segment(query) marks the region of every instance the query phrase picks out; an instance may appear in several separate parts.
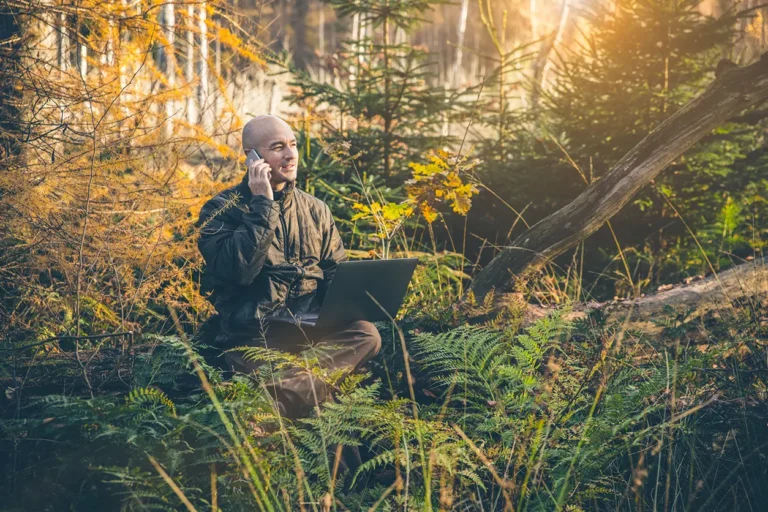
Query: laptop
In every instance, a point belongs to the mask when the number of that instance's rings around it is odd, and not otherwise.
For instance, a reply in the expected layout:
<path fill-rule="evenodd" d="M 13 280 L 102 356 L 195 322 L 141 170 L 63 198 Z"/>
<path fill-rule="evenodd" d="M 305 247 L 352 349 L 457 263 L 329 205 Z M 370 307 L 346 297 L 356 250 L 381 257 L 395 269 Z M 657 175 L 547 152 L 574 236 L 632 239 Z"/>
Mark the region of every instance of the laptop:
<path fill-rule="evenodd" d="M 294 318 L 270 318 L 270 321 L 291 322 L 323 329 L 343 326 L 358 320 L 377 321 L 385 321 L 396 316 L 401 306 L 409 284 L 417 264 L 418 258 L 346 261 L 339 264 L 319 312 L 299 315 Z"/>

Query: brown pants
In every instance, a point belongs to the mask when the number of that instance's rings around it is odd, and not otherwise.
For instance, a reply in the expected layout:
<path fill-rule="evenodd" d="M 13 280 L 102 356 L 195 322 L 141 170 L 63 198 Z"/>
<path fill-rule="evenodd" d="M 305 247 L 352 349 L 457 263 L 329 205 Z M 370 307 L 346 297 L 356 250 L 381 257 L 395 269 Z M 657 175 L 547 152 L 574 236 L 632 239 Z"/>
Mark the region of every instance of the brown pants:
<path fill-rule="evenodd" d="M 305 326 L 300 328 L 295 324 L 272 322 L 266 325 L 264 335 L 260 334 L 254 338 L 241 338 L 234 346 L 255 345 L 292 353 L 304 353 L 310 358 L 317 358 L 320 366 L 331 370 L 347 368 L 349 373 L 357 370 L 377 353 L 381 346 L 381 336 L 373 324 L 366 321 L 357 321 L 337 330 L 322 330 Z M 282 403 L 295 414 L 305 413 L 315 405 L 323 402 L 329 398 L 330 393 L 325 383 L 300 369 L 290 369 L 282 372 L 271 390 Z M 249 374 L 257 369 L 262 363 L 244 360 L 241 352 L 226 352 L 224 358 L 231 370 Z"/>

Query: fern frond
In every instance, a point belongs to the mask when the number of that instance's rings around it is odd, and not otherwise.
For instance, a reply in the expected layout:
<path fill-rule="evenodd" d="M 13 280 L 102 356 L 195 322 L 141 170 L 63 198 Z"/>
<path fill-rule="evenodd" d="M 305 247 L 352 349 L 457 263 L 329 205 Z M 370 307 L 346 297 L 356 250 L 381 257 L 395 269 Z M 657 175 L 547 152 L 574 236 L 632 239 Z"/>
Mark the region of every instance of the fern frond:
<path fill-rule="evenodd" d="M 126 403 L 132 405 L 136 405 L 140 407 L 154 407 L 161 404 L 165 406 L 167 411 L 174 417 L 177 415 L 176 406 L 172 400 L 162 391 L 156 388 L 143 387 L 133 389 L 126 398 Z"/>

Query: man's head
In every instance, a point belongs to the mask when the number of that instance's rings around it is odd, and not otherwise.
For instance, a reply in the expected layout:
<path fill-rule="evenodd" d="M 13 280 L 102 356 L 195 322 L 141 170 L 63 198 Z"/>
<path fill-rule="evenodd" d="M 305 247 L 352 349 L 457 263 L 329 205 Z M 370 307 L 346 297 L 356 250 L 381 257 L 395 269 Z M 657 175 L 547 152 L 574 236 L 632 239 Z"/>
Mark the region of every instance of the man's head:
<path fill-rule="evenodd" d="M 283 190 L 285 184 L 296 180 L 298 156 L 297 141 L 289 125 L 280 118 L 270 115 L 261 115 L 252 119 L 244 126 L 242 134 L 242 144 L 246 155 L 254 148 L 272 169 L 270 183 L 275 191 Z"/>

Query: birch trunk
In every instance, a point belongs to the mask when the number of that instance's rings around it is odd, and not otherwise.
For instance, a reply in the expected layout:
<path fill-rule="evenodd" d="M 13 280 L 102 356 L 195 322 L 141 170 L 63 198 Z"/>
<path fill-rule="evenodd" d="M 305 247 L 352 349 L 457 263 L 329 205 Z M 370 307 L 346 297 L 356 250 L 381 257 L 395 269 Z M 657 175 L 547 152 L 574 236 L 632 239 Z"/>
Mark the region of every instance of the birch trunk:
<path fill-rule="evenodd" d="M 120 111 L 123 120 L 129 118 L 129 111 L 127 105 L 130 93 L 127 87 L 127 71 L 128 73 L 126 52 L 124 46 L 124 40 L 123 35 L 118 28 L 117 39 L 116 64 L 120 93 L 117 101 L 120 107 Z M 127 7 L 127 0 L 121 0 L 121 9 L 120 14 L 121 18 L 125 18 Z M 123 123 L 119 123 L 118 131 L 123 131 Z"/>
<path fill-rule="evenodd" d="M 88 69 L 88 65 L 87 60 L 88 50 L 86 45 L 81 43 L 79 46 L 79 71 L 82 79 L 85 79 L 87 74 Z"/>
<path fill-rule="evenodd" d="M 199 19 L 198 19 L 200 54 L 198 76 L 199 74 L 198 97 L 198 101 L 201 113 L 200 120 L 202 126 L 205 130 L 211 126 L 210 115 L 210 106 L 208 105 L 209 93 L 209 72 L 208 63 L 209 53 L 207 23 L 207 2 L 203 1 L 199 7 Z"/>
<path fill-rule="evenodd" d="M 460 74 L 462 70 L 463 50 L 464 45 L 469 5 L 469 0 L 462 0 L 461 8 L 457 30 L 457 44 L 456 53 L 453 71 L 453 81 L 454 87 L 458 87 L 460 82 Z"/>
<path fill-rule="evenodd" d="M 175 95 L 176 81 L 175 33 L 176 26 L 175 13 L 175 8 L 173 3 L 169 2 L 164 5 L 163 11 L 163 28 L 166 41 L 166 45 L 164 51 L 164 70 L 166 77 L 169 92 Z M 165 101 L 165 118 L 164 132 L 165 138 L 168 139 L 173 135 L 174 128 L 173 118 L 176 108 L 176 102 L 171 97 Z"/>
<path fill-rule="evenodd" d="M 352 32 L 351 37 L 352 43 L 356 56 L 353 60 L 353 63 L 350 70 L 350 75 L 349 79 L 350 85 L 354 87 L 357 80 L 357 75 L 360 64 L 360 58 L 359 53 L 361 48 L 360 41 L 360 14 L 354 13 L 352 19 Z"/>
<path fill-rule="evenodd" d="M 108 33 L 109 33 L 106 45 L 106 61 L 107 65 L 112 66 L 114 63 L 114 45 L 115 31 L 114 14 L 110 8 L 110 12 L 108 22 Z"/>
<path fill-rule="evenodd" d="M 48 9 L 44 9 L 37 23 L 38 28 L 37 33 L 39 34 L 38 43 L 34 48 L 33 53 L 34 57 L 40 62 L 53 66 L 57 59 L 57 38 L 55 30 L 56 18 L 54 14 Z"/>
<path fill-rule="evenodd" d="M 217 84 L 220 83 L 222 71 L 221 62 L 221 54 L 222 50 L 220 32 L 221 34 L 221 28 L 217 20 L 216 25 L 215 54 L 214 59 L 214 72 L 215 74 L 214 79 Z M 215 87 L 214 100 L 214 109 L 213 114 L 214 122 L 221 117 L 221 97 L 222 91 L 220 86 Z"/>
<path fill-rule="evenodd" d="M 194 31 L 195 9 L 194 5 L 190 4 L 187 6 L 186 41 L 187 45 L 186 54 L 185 73 L 186 85 L 191 91 L 194 78 L 194 66 L 195 62 L 194 43 Z M 187 95 L 186 105 L 187 115 L 187 120 L 190 125 L 194 124 L 197 119 L 197 112 L 194 94 L 191 93 Z"/>
<path fill-rule="evenodd" d="M 59 28 L 58 37 L 58 67 L 60 71 L 64 72 L 68 69 L 70 61 L 70 44 L 68 32 L 68 22 L 66 14 L 63 11 L 59 16 L 58 24 Z"/>

